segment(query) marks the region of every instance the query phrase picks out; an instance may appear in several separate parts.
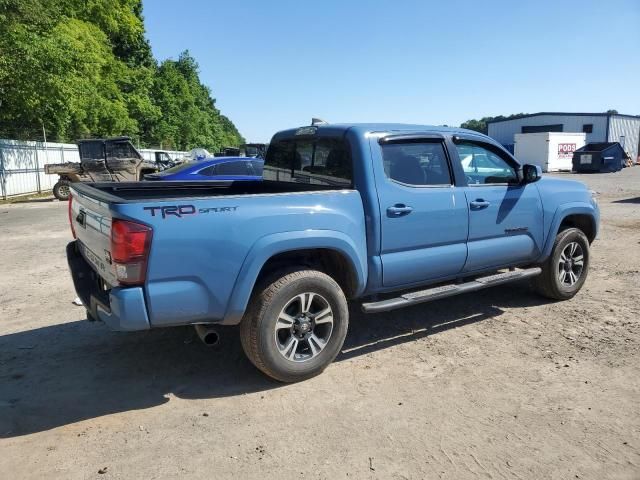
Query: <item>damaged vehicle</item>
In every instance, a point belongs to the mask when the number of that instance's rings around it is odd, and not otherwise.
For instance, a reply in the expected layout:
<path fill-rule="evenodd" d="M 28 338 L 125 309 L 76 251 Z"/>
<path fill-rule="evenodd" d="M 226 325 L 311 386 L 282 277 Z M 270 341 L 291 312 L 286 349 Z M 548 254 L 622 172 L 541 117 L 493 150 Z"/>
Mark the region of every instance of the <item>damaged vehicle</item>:
<path fill-rule="evenodd" d="M 129 182 L 142 180 L 146 174 L 154 173 L 175 165 L 168 156 L 162 156 L 156 155 L 156 161 L 146 161 L 134 146 L 129 137 L 117 137 L 105 139 L 93 139 L 79 140 L 77 143 L 81 162 L 69 162 L 45 165 L 45 174 L 59 175 L 59 179 L 53 188 L 53 193 L 56 198 L 62 201 L 69 200 L 69 184 L 79 182 Z"/>

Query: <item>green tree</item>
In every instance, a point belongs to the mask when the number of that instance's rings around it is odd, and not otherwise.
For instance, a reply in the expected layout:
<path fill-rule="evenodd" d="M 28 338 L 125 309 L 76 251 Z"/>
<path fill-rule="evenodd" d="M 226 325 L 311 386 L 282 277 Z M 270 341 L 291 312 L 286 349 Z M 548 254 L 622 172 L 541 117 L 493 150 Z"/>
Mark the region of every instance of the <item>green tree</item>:
<path fill-rule="evenodd" d="M 497 120 L 501 120 L 514 119 L 521 118 L 527 115 L 526 113 L 519 113 L 506 116 L 500 115 L 493 117 L 484 117 L 478 120 L 474 119 L 468 120 L 462 123 L 459 127 L 472 130 L 482 133 L 486 135 L 488 131 L 488 122 Z"/>
<path fill-rule="evenodd" d="M 244 140 L 227 117 L 222 116 L 216 107 L 209 88 L 202 84 L 199 79 L 197 61 L 187 52 L 183 52 L 177 60 L 166 60 L 159 66 L 155 79 L 152 96 L 156 105 L 161 111 L 160 118 L 151 131 L 151 141 L 171 148 L 186 149 L 201 146 L 216 151 L 222 146 L 237 145 Z"/>
<path fill-rule="evenodd" d="M 169 60 L 158 66 L 145 35 L 141 0 L 0 0 L 0 136 L 21 139 L 40 138 L 43 123 L 51 140 L 67 141 L 82 137 L 129 134 L 142 144 L 159 143 L 180 148 L 199 146 L 215 149 L 224 145 L 236 145 L 243 140 L 232 123 L 218 111 L 209 89 L 199 81 L 197 62 L 185 52 L 177 61 Z"/>

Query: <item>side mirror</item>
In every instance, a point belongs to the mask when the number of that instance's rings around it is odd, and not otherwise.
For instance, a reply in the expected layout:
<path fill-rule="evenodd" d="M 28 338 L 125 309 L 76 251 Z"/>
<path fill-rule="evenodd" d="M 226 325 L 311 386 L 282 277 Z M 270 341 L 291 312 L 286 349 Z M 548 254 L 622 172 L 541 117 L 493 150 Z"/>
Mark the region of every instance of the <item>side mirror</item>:
<path fill-rule="evenodd" d="M 541 178 L 542 174 L 542 169 L 539 165 L 525 164 L 522 168 L 522 183 L 524 184 L 533 183 L 537 181 Z"/>

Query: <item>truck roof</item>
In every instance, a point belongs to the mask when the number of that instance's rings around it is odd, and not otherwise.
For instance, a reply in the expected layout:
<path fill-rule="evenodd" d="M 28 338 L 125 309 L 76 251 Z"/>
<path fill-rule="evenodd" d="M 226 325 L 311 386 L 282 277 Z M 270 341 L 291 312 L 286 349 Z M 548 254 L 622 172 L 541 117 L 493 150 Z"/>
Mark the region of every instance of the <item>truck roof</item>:
<path fill-rule="evenodd" d="M 339 123 L 335 124 L 323 124 L 302 126 L 297 128 L 289 129 L 278 132 L 272 137 L 272 142 L 286 139 L 319 136 L 339 136 L 351 132 L 355 133 L 357 137 L 365 139 L 367 134 L 374 133 L 388 133 L 401 132 L 421 134 L 445 134 L 452 135 L 459 134 L 474 137 L 484 142 L 492 144 L 513 158 L 513 155 L 509 152 L 499 143 L 490 137 L 476 131 L 457 127 L 393 123 Z"/>
<path fill-rule="evenodd" d="M 294 136 L 299 129 L 304 128 L 315 128 L 319 132 L 329 135 L 343 133 L 349 130 L 353 130 L 361 134 L 376 132 L 392 132 L 396 131 L 411 132 L 421 132 L 446 133 L 450 134 L 455 133 L 462 133 L 483 136 L 482 134 L 471 130 L 455 127 L 412 124 L 390 123 L 339 123 L 335 124 L 323 124 L 319 125 L 303 126 L 278 132 L 274 137 L 287 136 Z"/>

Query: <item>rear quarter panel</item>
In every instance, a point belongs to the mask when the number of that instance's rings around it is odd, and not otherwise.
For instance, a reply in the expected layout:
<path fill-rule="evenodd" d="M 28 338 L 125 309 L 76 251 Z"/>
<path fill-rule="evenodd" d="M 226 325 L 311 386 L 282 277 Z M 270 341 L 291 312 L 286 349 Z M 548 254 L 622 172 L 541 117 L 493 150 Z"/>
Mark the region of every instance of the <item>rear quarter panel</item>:
<path fill-rule="evenodd" d="M 113 205 L 114 216 L 145 223 L 153 227 L 153 236 L 145 291 L 151 326 L 163 326 L 207 322 L 236 323 L 240 321 L 260 269 L 271 256 L 282 252 L 304 248 L 332 248 L 346 255 L 357 273 L 359 289 L 363 289 L 366 278 L 366 245 L 363 208 L 359 193 L 354 190 L 254 195 L 166 201 L 153 201 Z M 161 207 L 176 207 L 179 215 L 162 213 Z"/>

